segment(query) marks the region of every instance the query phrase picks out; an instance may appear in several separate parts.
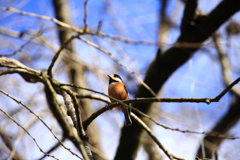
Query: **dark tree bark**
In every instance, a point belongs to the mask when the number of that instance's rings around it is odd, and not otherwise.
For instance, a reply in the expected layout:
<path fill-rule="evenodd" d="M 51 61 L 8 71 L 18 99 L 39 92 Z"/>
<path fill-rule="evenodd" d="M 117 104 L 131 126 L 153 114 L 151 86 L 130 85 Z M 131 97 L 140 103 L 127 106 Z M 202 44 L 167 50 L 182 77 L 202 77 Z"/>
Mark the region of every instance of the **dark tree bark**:
<path fill-rule="evenodd" d="M 200 44 L 205 41 L 215 31 L 235 13 L 239 11 L 240 7 L 240 1 L 230 0 L 225 0 L 219 3 L 219 5 L 214 9 L 206 16 L 196 16 L 195 12 L 197 8 L 197 0 L 189 0 L 186 4 L 181 26 L 181 33 L 177 41 L 182 43 L 185 42 L 195 42 Z M 156 93 L 158 93 L 163 85 L 173 72 L 186 62 L 193 54 L 197 50 L 200 48 L 200 45 L 198 46 L 194 46 L 178 47 L 174 46 L 162 54 L 160 48 L 158 49 L 156 57 L 148 69 L 146 75 L 144 82 Z M 143 129 L 134 123 L 131 127 L 123 127 L 119 145 L 115 156 L 115 160 L 125 159 L 126 160 L 132 160 L 136 158 L 137 151 L 140 145 L 143 133 Z M 152 97 L 152 95 L 144 86 L 140 86 L 135 97 Z M 144 113 L 148 114 L 151 110 L 151 104 L 140 104 L 133 105 Z"/>
<path fill-rule="evenodd" d="M 64 62 L 67 67 L 68 74 L 70 83 L 75 84 L 79 86 L 82 86 L 87 87 L 87 84 L 84 75 L 86 67 L 78 62 L 77 66 L 73 61 L 73 57 L 77 56 L 77 53 L 72 42 L 70 42 L 66 48 L 69 51 L 67 57 L 66 54 L 63 58 Z M 69 5 L 67 0 L 55 0 L 53 1 L 55 9 L 55 12 L 57 19 L 68 24 L 72 24 L 71 19 Z M 97 150 L 102 153 L 99 136 L 95 122 L 93 122 L 89 128 L 88 127 L 87 133 L 90 138 L 89 141 L 92 146 Z M 85 119 L 93 112 L 91 108 L 91 104 L 89 100 L 84 99 L 79 102 L 81 106 L 81 108 L 82 118 Z M 70 38 L 73 34 L 73 32 L 68 30 L 62 29 L 60 27 L 59 32 L 59 37 L 61 44 L 62 44 Z M 95 159 L 96 160 L 101 160 L 105 159 L 103 155 L 104 154 L 100 154 L 103 156 L 100 156 L 96 153 L 93 150 L 93 155 Z M 87 93 L 86 91 L 82 90 L 75 89 L 76 92 L 83 94 Z"/>

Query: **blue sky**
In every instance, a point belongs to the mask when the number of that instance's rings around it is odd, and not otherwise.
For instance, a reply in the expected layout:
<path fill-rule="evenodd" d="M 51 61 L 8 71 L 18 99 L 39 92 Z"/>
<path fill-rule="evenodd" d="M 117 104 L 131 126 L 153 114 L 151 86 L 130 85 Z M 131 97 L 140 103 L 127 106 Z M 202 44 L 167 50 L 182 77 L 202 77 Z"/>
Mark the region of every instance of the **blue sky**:
<path fill-rule="evenodd" d="M 151 42 L 156 42 L 158 37 L 159 11 L 160 5 L 158 1 L 117 0 L 109 1 L 111 7 L 107 10 L 103 1 L 88 1 L 88 23 L 90 28 L 96 29 L 99 21 L 103 21 L 102 32 L 108 34 L 119 36 L 139 41 L 140 40 Z M 205 45 L 202 49 L 196 52 L 192 58 L 175 72 L 173 74 L 164 85 L 161 97 L 182 97 L 212 98 L 219 94 L 225 87 L 222 76 L 221 69 L 217 56 L 217 52 L 212 45 Z M 219 103 L 205 104 L 181 103 L 167 103 L 159 104 L 156 109 L 152 114 L 157 115 L 156 120 L 170 126 L 168 127 L 201 131 L 208 131 L 226 111 L 231 98 L 229 94 L 223 97 Z M 79 59 L 88 65 L 97 70 L 97 74 L 93 72 L 89 71 L 85 74 L 90 88 L 106 93 L 108 82 L 106 74 L 119 73 L 126 82 L 133 99 L 133 97 L 139 83 L 134 76 L 125 69 L 116 64 L 109 55 L 101 52 L 92 47 L 87 45 L 79 40 L 74 40 L 75 45 Z M 95 36 L 82 36 L 86 39 L 95 43 L 111 52 L 119 61 L 127 67 L 140 73 L 142 80 L 149 65 L 155 57 L 157 46 L 152 46 L 127 44 L 119 41 L 115 42 L 125 54 L 119 53 L 115 47 L 110 43 L 108 37 L 103 39 Z M 30 30 L 38 31 L 42 28 L 44 37 L 55 47 L 59 47 L 59 43 L 55 24 L 49 21 L 41 20 L 28 16 L 24 16 L 9 12 L 0 11 L 0 19 L 1 27 L 7 28 L 19 32 Z M 162 143 L 171 153 L 189 159 L 193 159 L 197 148 L 203 135 L 185 134 L 164 129 L 158 126 L 153 127 L 154 132 Z M 102 139 L 101 142 L 106 155 L 110 160 L 114 157 L 123 120 L 122 114 L 117 111 L 108 111 L 96 119 Z M 5 80 L 7 87 L 2 84 L 0 86 L 30 106 L 40 114 L 42 111 L 41 105 L 45 106 L 44 96 L 40 92 L 42 88 L 42 84 L 29 84 L 24 82 L 19 76 L 12 75 L 8 78 L 16 77 L 15 86 Z M 35 69 L 47 69 L 55 52 L 48 48 L 41 45 L 32 44 L 23 48 L 22 52 L 12 57 Z M 54 17 L 54 13 L 52 1 L 48 0 L 11 1 L 13 2 L 4 1 L 0 2 L 0 7 L 10 7 L 17 8 L 23 11 L 30 12 L 51 17 Z M 174 0 L 170 0 L 167 10 L 167 15 L 177 27 L 170 30 L 168 38 L 167 45 L 162 46 L 163 50 L 169 48 L 176 40 L 179 35 L 179 27 L 184 7 L 180 1 Z M 228 52 L 232 64 L 236 68 L 233 73 L 234 78 L 239 77 L 239 69 L 238 65 L 239 59 L 239 37 L 234 37 L 229 40 L 225 35 L 225 24 L 218 31 L 223 38 L 223 44 L 228 44 L 229 46 L 223 45 Z M 70 5 L 73 24 L 77 27 L 83 27 L 83 1 L 70 0 Z M 17 48 L 26 42 L 25 40 L 5 40 L 6 36 L 0 35 L 0 41 L 6 43 L 6 47 L 1 47 L 0 51 L 4 53 L 14 52 L 13 47 Z M 220 1 L 216 0 L 214 1 L 199 1 L 199 8 L 208 14 Z M 50 145 L 42 141 L 43 137 L 39 132 L 45 128 L 37 123 L 37 131 L 34 127 L 29 131 L 38 138 L 37 139 L 46 151 Z M 65 82 L 67 76 L 64 72 L 64 66 L 60 63 L 56 68 L 55 78 L 61 82 Z M 30 139 L 26 138 L 33 148 L 27 150 L 29 159 L 36 158 L 42 155 Z M 68 153 L 61 147 L 53 153 L 59 158 L 63 159 L 70 158 L 75 159 L 77 158 Z M 224 147 L 231 145 L 239 148 L 238 140 L 232 141 L 227 140 L 219 147 L 220 155 L 224 156 Z M 46 133 L 43 139 L 52 144 L 56 142 L 50 134 Z M 141 147 L 137 160 L 142 160 L 146 159 L 146 155 Z M 238 123 L 231 131 L 236 136 L 240 134 L 239 131 L 240 124 Z M 46 116 L 44 119 L 52 126 L 57 126 L 51 117 Z M 96 110 L 104 106 L 106 104 L 94 102 L 92 107 Z M 32 103 L 28 102 L 28 94 L 37 97 Z M 5 103 L 9 103 L 11 107 L 19 107 L 10 100 Z M 232 19 L 239 22 L 239 12 Z M 25 54 L 29 56 L 29 61 L 22 61 Z M 75 150 L 70 142 L 66 142 L 65 144 Z M 18 118 L 24 122 L 26 119 L 20 115 Z M 30 62 L 35 58 L 34 65 Z M 21 94 L 21 91 L 27 92 L 27 94 Z M 211 43 L 209 39 L 205 44 Z M 30 155 L 33 150 L 35 155 Z M 0 98 L 5 99 L 5 95 Z M 177 144 L 182 144 L 180 148 Z M 8 110 L 8 107 L 2 107 Z M 17 83 L 21 83 L 20 87 Z M 161 113 L 157 113 L 160 109 Z"/>

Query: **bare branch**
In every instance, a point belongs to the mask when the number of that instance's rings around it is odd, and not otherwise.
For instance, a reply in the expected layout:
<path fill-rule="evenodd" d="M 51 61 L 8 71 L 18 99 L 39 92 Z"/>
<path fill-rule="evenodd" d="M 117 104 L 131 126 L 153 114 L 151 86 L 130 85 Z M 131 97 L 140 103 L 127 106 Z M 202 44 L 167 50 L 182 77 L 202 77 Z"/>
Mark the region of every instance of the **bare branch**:
<path fill-rule="evenodd" d="M 10 160 L 14 159 L 14 156 L 16 153 L 17 146 L 22 138 L 23 138 L 24 132 L 24 130 L 21 130 L 17 135 L 17 137 L 14 143 L 14 147 L 12 149 L 9 158 L 8 156 L 8 160 Z M 34 117 L 30 119 L 24 124 L 23 128 L 24 127 L 27 131 L 33 124 L 34 123 L 39 119 L 36 117 Z M 45 156 L 47 156 L 46 153 Z"/>
<path fill-rule="evenodd" d="M 232 139 L 232 140 L 236 139 L 240 139 L 240 137 L 232 136 L 227 135 L 219 133 L 220 132 L 212 131 L 206 131 L 200 132 L 188 130 L 184 130 L 176 128 L 172 128 L 167 126 L 163 124 L 158 123 L 158 122 L 151 117 L 152 116 L 147 115 L 140 111 L 135 108 L 131 109 L 133 110 L 137 113 L 141 115 L 146 118 L 147 118 L 157 125 L 169 130 L 176 131 L 184 133 L 199 134 L 201 134 L 209 136 L 216 137 L 224 139 Z"/>
<path fill-rule="evenodd" d="M 67 88 L 63 86 L 58 86 L 64 91 L 62 91 L 65 98 L 65 104 L 69 106 L 68 110 L 69 109 L 72 109 L 67 111 L 71 111 L 71 113 L 70 114 L 75 127 L 76 128 L 81 139 L 83 140 L 85 149 L 87 154 L 88 154 L 88 158 L 91 160 L 93 160 L 93 156 L 91 151 L 88 145 L 88 138 L 85 132 L 83 127 L 81 115 L 80 111 L 80 107 L 78 106 L 78 102 L 73 92 Z M 74 111 L 73 109 L 74 106 Z"/>
<path fill-rule="evenodd" d="M 9 136 L 9 132 L 8 131 L 4 132 L 1 128 L 0 133 L 0 135 L 2 143 L 0 144 L 1 150 L 2 151 L 7 152 L 5 153 L 10 154 L 12 150 L 13 146 L 14 147 L 11 141 L 12 141 L 12 136 Z M 24 160 L 24 158 L 16 151 L 13 158 L 16 159 L 20 160 Z M 21 152 L 20 150 L 19 152 Z"/>
<path fill-rule="evenodd" d="M 218 52 L 220 64 L 221 64 L 222 70 L 224 81 L 227 87 L 228 86 L 229 86 L 233 80 L 232 79 L 231 68 L 229 60 L 226 53 L 225 52 L 222 46 L 221 47 L 221 42 L 220 37 L 216 32 L 212 37 L 214 41 L 216 48 Z M 235 93 L 236 95 L 240 96 L 240 87 L 236 86 L 233 88 L 231 88 L 231 91 Z"/>
<path fill-rule="evenodd" d="M 87 127 L 96 117 L 97 117 L 106 111 L 110 109 L 119 105 L 119 103 L 128 106 L 127 104 L 132 103 L 141 103 L 162 102 L 191 102 L 206 103 L 208 104 L 212 102 L 218 102 L 232 87 L 240 81 L 240 77 L 233 82 L 217 96 L 214 98 L 139 98 L 123 101 L 115 100 L 118 102 L 116 103 L 110 104 L 105 107 L 102 108 L 98 111 L 94 113 L 87 119 L 83 122 L 82 127 L 85 131 Z M 6 58 L 2 57 L 3 58 L 0 58 L 0 66 L 1 64 L 1 60 L 3 60 L 2 62 L 5 60 L 7 63 L 1 66 L 9 67 L 13 67 L 11 71 L 12 73 L 25 72 L 25 73 L 29 72 L 28 74 L 34 73 L 38 75 L 39 77 L 39 72 L 32 69 L 30 69 L 19 62 L 10 58 Z M 185 130 L 175 129 L 165 126 L 156 122 L 157 121 L 151 120 L 153 121 L 158 125 L 159 125 L 167 129 L 169 129 L 185 133 L 185 132 L 199 134 L 204 134 L 212 136 L 214 136 L 222 138 L 235 139 L 239 137 L 228 137 L 228 136 L 213 132 L 198 132 Z M 54 86 L 57 86 L 65 90 L 67 89 L 62 86 L 68 86 L 75 87 L 86 90 L 103 95 L 107 97 L 112 98 L 105 94 L 94 90 L 70 84 L 61 84 L 55 80 L 51 79 Z M 95 98 L 99 100 L 103 100 L 101 101 L 110 102 L 105 99 L 99 98 L 100 97 L 89 96 L 85 96 L 85 97 L 90 98 Z M 72 92 L 71 91 L 72 97 L 78 96 L 76 95 L 78 94 Z M 25 68 L 23 69 L 17 69 L 16 67 Z M 9 68 L 6 72 L 6 74 L 8 70 L 9 71 L 11 70 Z M 85 98 L 82 95 L 81 98 Z M 144 116 L 148 118 L 145 114 Z M 133 110 L 135 111 L 134 107 Z"/>
<path fill-rule="evenodd" d="M 0 57 L 0 67 L 16 68 L 18 69 L 21 68 L 19 69 L 24 69 L 28 71 L 36 73 L 40 73 L 40 71 L 37 71 L 28 67 L 24 65 L 20 62 L 19 61 L 12 58 L 10 58 Z"/>
<path fill-rule="evenodd" d="M 16 50 L 12 53 L 8 54 L 0 54 L 0 57 L 4 57 L 2 56 L 8 57 L 12 56 L 23 50 L 24 47 L 31 43 L 34 39 L 38 37 L 38 35 L 35 36 L 30 38 L 27 42 L 22 45 Z"/>
<path fill-rule="evenodd" d="M 54 156 L 47 153 L 43 151 L 39 145 L 36 140 L 23 126 L 13 119 L 13 117 L 12 117 L 7 113 L 0 108 L 0 111 L 3 113 L 16 124 L 26 132 L 35 143 L 41 152 L 48 156 L 53 158 L 57 160 L 60 160 Z"/>
<path fill-rule="evenodd" d="M 97 49 L 107 54 L 120 66 L 124 68 L 136 77 L 139 82 L 148 90 L 149 90 L 152 95 L 156 97 L 157 97 L 156 93 L 144 82 L 137 76 L 134 74 L 136 73 L 124 65 L 115 57 L 114 57 L 112 53 L 107 50 L 106 50 L 99 46 L 91 42 L 84 39 L 79 35 L 78 38 L 87 44 L 92 46 Z"/>
<path fill-rule="evenodd" d="M 59 141 L 58 143 L 57 143 L 48 150 L 47 153 L 50 153 L 56 150 L 60 145 Z M 44 155 L 40 158 L 38 159 L 41 160 L 45 158 L 47 156 L 45 155 Z M 61 142 L 64 142 L 66 139 L 66 137 L 63 137 L 61 140 Z"/>
<path fill-rule="evenodd" d="M 89 45 L 103 52 L 104 53 L 108 54 L 116 63 L 127 70 L 131 73 L 133 73 L 133 71 L 128 68 L 121 63 L 116 57 L 114 57 L 112 53 L 107 50 L 106 50 L 99 46 L 91 42 L 84 39 L 80 36 L 78 36 L 79 39 Z"/>
<path fill-rule="evenodd" d="M 10 95 L 4 91 L 0 89 L 0 93 L 1 92 L 16 102 L 20 104 L 25 108 L 31 113 L 35 116 L 42 122 L 44 126 L 46 126 L 47 129 L 51 132 L 54 137 L 61 145 L 62 146 L 71 153 L 81 159 L 82 159 L 82 158 L 78 156 L 78 155 L 71 151 L 71 149 L 66 147 L 58 138 L 51 128 L 43 121 L 41 117 L 34 112 L 28 107 L 20 101 Z"/>
<path fill-rule="evenodd" d="M 76 97 L 81 99 L 84 98 L 93 99 L 108 103 L 110 103 L 110 100 L 106 98 L 100 96 L 89 94 L 88 95 L 76 94 Z"/>
<path fill-rule="evenodd" d="M 222 91 L 219 95 L 214 98 L 216 101 L 219 101 L 228 91 L 240 81 L 240 77 L 239 77 L 234 81 Z"/>
<path fill-rule="evenodd" d="M 54 18 L 50 17 L 37 14 L 23 11 L 13 8 L 9 7 L 0 7 L 0 10 L 3 10 L 12 12 L 17 13 L 23 15 L 25 15 L 37 18 L 46 20 L 51 21 L 59 25 L 59 26 L 64 27 L 68 29 L 70 29 L 78 33 L 83 33 L 83 30 L 81 29 L 79 29 L 73 26 L 66 23 L 60 21 Z"/>
<path fill-rule="evenodd" d="M 85 0 L 84 3 L 84 21 L 83 19 L 84 23 L 84 30 L 87 31 L 88 30 L 87 17 L 88 16 L 87 12 L 88 14 L 87 7 L 88 0 Z"/>
<path fill-rule="evenodd" d="M 86 137 L 85 138 L 86 134 L 83 129 L 82 126 L 82 120 L 80 115 L 80 111 L 77 100 L 74 93 L 72 91 L 65 87 L 61 86 L 60 88 L 66 92 L 70 96 L 72 100 L 71 100 L 73 104 L 75 113 L 76 115 L 77 120 L 72 122 L 74 123 L 74 125 L 76 128 L 81 139 L 87 138 Z"/>
<path fill-rule="evenodd" d="M 170 103 L 175 102 L 179 102 L 184 103 L 182 102 L 197 103 L 205 103 L 209 104 L 213 102 L 219 102 L 220 99 L 234 86 L 240 81 L 240 77 L 239 77 L 228 86 L 218 95 L 214 98 L 159 98 L 161 97 L 154 98 L 138 98 L 121 101 L 120 101 L 101 92 L 96 91 L 91 89 L 78 86 L 71 84 L 59 84 L 62 86 L 68 86 L 75 87 L 81 89 L 82 89 L 96 93 L 100 94 L 115 100 L 118 102 L 110 104 L 108 107 L 109 108 L 116 107 L 114 106 L 119 105 L 118 103 L 130 104 L 131 103 L 143 103 L 162 102 L 168 102 Z M 103 99 L 98 97 L 90 96 L 79 96 L 82 98 L 91 98 L 101 100 L 105 102 L 107 102 Z"/>
<path fill-rule="evenodd" d="M 55 23 L 64 28 L 69 29 L 76 32 L 80 34 L 87 34 L 100 37 L 105 38 L 105 37 L 110 38 L 114 40 L 121 41 L 125 43 L 134 44 L 141 44 L 151 46 L 160 46 L 158 47 L 165 46 L 171 46 L 185 48 L 198 48 L 202 46 L 212 46 L 212 43 L 207 43 L 203 45 L 202 43 L 194 42 L 178 42 L 170 44 L 163 43 L 159 42 L 155 42 L 139 41 L 132 40 L 127 38 L 113 35 L 101 33 L 98 28 L 96 33 L 89 30 L 80 29 L 68 24 L 51 17 L 41 15 L 33 13 L 23 11 L 10 7 L 0 7 L 0 10 L 3 10 L 13 12 L 18 14 L 23 15 L 29 16 L 45 20 L 51 21 Z M 11 34 L 15 37 L 17 36 L 15 34 Z"/>
<path fill-rule="evenodd" d="M 76 38 L 76 36 L 73 36 L 67 40 L 59 49 L 55 54 L 48 69 L 48 74 L 51 78 L 52 76 L 52 68 L 53 68 L 55 63 L 59 57 L 61 52 L 65 47 L 66 49 L 66 47 L 72 40 Z"/>
<path fill-rule="evenodd" d="M 139 118 L 135 115 L 136 114 L 131 113 L 131 117 L 144 129 L 153 140 L 159 147 L 167 156 L 170 160 L 173 160 L 173 158 L 181 160 L 185 160 L 184 159 L 173 155 L 168 152 L 167 150 L 161 143 L 153 133 L 149 127 Z"/>

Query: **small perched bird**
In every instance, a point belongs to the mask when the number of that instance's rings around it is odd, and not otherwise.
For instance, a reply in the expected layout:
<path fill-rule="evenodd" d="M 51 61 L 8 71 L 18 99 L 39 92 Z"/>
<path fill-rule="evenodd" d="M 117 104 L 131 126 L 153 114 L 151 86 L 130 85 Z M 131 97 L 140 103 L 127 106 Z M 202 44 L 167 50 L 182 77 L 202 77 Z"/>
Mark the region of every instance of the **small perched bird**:
<path fill-rule="evenodd" d="M 108 75 L 109 79 L 108 95 L 113 97 L 119 100 L 128 100 L 129 98 L 128 92 L 125 85 L 124 84 L 120 76 L 116 74 L 111 74 L 113 75 Z M 125 119 L 125 125 L 128 126 L 132 125 L 132 122 L 130 118 L 130 113 L 131 111 L 129 107 L 121 105 L 121 106 L 117 107 L 124 113 Z M 113 104 L 115 101 L 111 99 L 110 100 Z"/>

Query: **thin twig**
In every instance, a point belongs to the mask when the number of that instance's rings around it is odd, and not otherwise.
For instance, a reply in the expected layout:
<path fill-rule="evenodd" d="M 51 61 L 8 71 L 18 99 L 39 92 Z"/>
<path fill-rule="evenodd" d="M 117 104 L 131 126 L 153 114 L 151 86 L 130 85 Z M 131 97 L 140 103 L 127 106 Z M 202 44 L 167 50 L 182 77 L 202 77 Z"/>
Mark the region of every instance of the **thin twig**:
<path fill-rule="evenodd" d="M 27 42 L 22 45 L 16 50 L 12 53 L 8 54 L 0 54 L 0 57 L 4 57 L 2 56 L 6 57 L 10 57 L 14 55 L 23 50 L 23 48 L 29 44 L 36 38 L 37 38 L 38 34 L 36 37 L 31 37 Z"/>
<path fill-rule="evenodd" d="M 57 160 L 60 160 L 54 156 L 47 153 L 43 151 L 39 145 L 34 137 L 20 124 L 16 121 L 7 113 L 0 108 L 0 111 L 3 113 L 16 124 L 26 132 L 35 143 L 41 152 L 44 154 Z"/>
<path fill-rule="evenodd" d="M 216 50 L 217 48 L 218 55 L 222 70 L 222 72 L 225 84 L 227 86 L 232 82 L 232 78 L 231 67 L 229 60 L 226 53 L 225 52 L 221 44 L 221 40 L 219 34 L 215 33 L 212 36 L 213 40 L 215 44 Z M 236 86 L 236 87 L 231 89 L 231 91 L 235 93 L 236 95 L 240 96 L 240 87 Z"/>
<path fill-rule="evenodd" d="M 131 73 L 134 72 L 128 68 L 121 63 L 116 57 L 114 57 L 112 53 L 107 50 L 106 50 L 99 46 L 91 42 L 84 39 L 79 35 L 78 38 L 82 41 L 91 46 L 103 52 L 104 53 L 108 54 L 117 64 L 121 66 L 127 70 Z"/>
<path fill-rule="evenodd" d="M 20 141 L 23 137 L 24 133 L 25 133 L 24 130 L 21 130 L 18 134 L 17 132 L 17 137 L 15 141 L 12 149 L 10 155 L 7 160 L 11 160 L 14 159 L 14 155 L 16 154 L 16 150 L 18 145 Z M 24 127 L 26 130 L 29 129 L 32 124 L 33 126 L 33 122 L 34 123 L 39 119 L 36 117 L 34 117 L 30 119 L 24 124 L 23 128 Z"/>
<path fill-rule="evenodd" d="M 161 143 L 153 133 L 149 127 L 139 118 L 133 113 L 131 113 L 131 117 L 145 130 L 152 139 L 159 147 L 167 156 L 170 160 L 173 160 L 173 158 L 181 160 L 185 160 L 183 158 L 177 157 L 169 153 L 168 151 Z"/>
<path fill-rule="evenodd" d="M 119 104 L 116 104 L 121 102 L 125 104 L 134 103 L 144 103 L 161 102 L 170 102 L 168 103 L 175 102 L 182 102 L 199 103 L 205 103 L 209 104 L 213 102 L 219 102 L 220 99 L 235 85 L 240 81 L 240 77 L 239 77 L 228 86 L 218 95 L 214 98 L 159 98 L 161 97 L 154 98 L 156 97 L 150 98 L 138 98 L 121 101 L 117 100 L 117 102 L 115 103 L 110 104 L 108 107 L 112 107 L 111 105 L 117 105 Z M 100 94 L 115 100 L 114 98 L 108 95 L 101 92 L 96 91 L 88 88 L 77 86 L 73 84 L 63 84 L 62 82 L 61 86 L 69 86 L 74 87 L 85 90 Z"/>
<path fill-rule="evenodd" d="M 106 106 L 106 108 L 103 108 L 91 115 L 87 120 L 82 123 L 84 123 L 83 128 L 86 129 L 86 128 L 94 119 L 107 110 L 119 105 L 119 103 L 127 106 L 127 104 L 132 103 L 141 103 L 160 102 L 187 102 L 202 103 L 206 103 L 208 104 L 212 102 L 218 102 L 230 89 L 240 81 L 240 77 L 239 77 L 227 87 L 217 96 L 214 98 L 139 98 L 123 101 L 116 100 L 116 103 L 111 104 Z M 1 59 L 7 60 L 7 64 L 9 65 L 2 65 L 2 66 L 7 67 L 17 67 L 17 66 L 25 69 L 27 70 L 29 69 L 21 64 L 17 64 L 20 62 L 16 61 L 12 60 L 13 59 L 7 58 L 7 59 L 2 57 Z M 96 93 L 100 94 L 113 99 L 113 97 L 109 97 L 109 96 L 101 92 L 96 91 L 91 89 L 86 88 L 77 86 L 72 84 L 55 84 L 55 82 L 53 83 L 56 85 L 62 86 L 66 85 L 64 86 L 78 87 L 76 88 L 87 90 Z M 230 138 L 223 135 L 209 133 L 203 132 L 198 132 L 195 134 L 206 134 L 214 136 L 218 136 L 224 138 L 235 139 L 235 137 L 230 137 Z M 9 72 L 9 70 L 7 70 L 6 73 L 5 72 L 2 74 L 10 73 L 19 73 L 14 70 Z M 30 71 L 35 73 L 35 71 L 38 75 L 37 71 L 34 70 L 30 70 Z M 181 132 L 190 132 L 192 131 L 187 131 L 181 130 Z M 102 99 L 98 97 L 98 101 Z M 171 129 L 174 130 L 179 130 L 177 129 Z M 20 74 L 22 72 L 22 68 L 21 70 Z M 105 101 L 106 103 L 106 99 L 102 101 Z M 27 73 L 25 70 L 24 73 Z M 95 98 L 93 97 L 92 97 L 90 98 Z M 0 74 L 1 76 L 1 71 Z M 1 66 L 1 62 L 0 65 Z"/>
<path fill-rule="evenodd" d="M 87 6 L 88 0 L 85 0 L 84 3 L 84 20 L 83 18 L 84 24 L 84 31 L 86 32 L 88 30 L 87 17 L 88 13 L 87 15 L 88 11 L 87 13 Z"/>
<path fill-rule="evenodd" d="M 228 91 L 240 81 L 240 77 L 239 77 L 234 81 L 222 91 L 219 95 L 214 98 L 216 101 L 217 103 Z"/>
<path fill-rule="evenodd" d="M 46 20 L 51 21 L 57 24 L 62 27 L 73 30 L 74 31 L 78 33 L 83 33 L 83 30 L 81 29 L 79 29 L 73 26 L 63 22 L 51 17 L 41 15 L 33 13 L 23 11 L 10 7 L 0 7 L 0 10 L 3 10 L 12 12 L 17 13 L 23 15 L 25 15 L 37 18 Z"/>
<path fill-rule="evenodd" d="M 58 143 L 57 143 L 50 148 L 47 152 L 48 153 L 50 153 L 56 150 L 60 145 L 59 141 Z M 47 155 L 43 155 L 42 157 L 37 160 L 41 160 L 45 158 L 46 156 Z M 64 142 L 66 139 L 66 137 L 62 137 L 61 141 Z"/>
<path fill-rule="evenodd" d="M 19 104 L 20 104 L 24 107 L 31 113 L 37 117 L 46 127 L 52 134 L 54 137 L 61 145 L 62 146 L 72 154 L 79 158 L 79 159 L 83 159 L 80 157 L 72 151 L 71 150 L 71 149 L 66 147 L 58 138 L 51 128 L 43 121 L 41 117 L 34 112 L 24 104 L 23 103 L 12 96 L 4 91 L 0 89 L 0 93 L 1 92 L 13 100 Z"/>
<path fill-rule="evenodd" d="M 95 48 L 103 52 L 104 53 L 108 54 L 118 65 L 124 68 L 136 77 L 138 81 L 148 90 L 150 91 L 150 92 L 153 96 L 157 97 L 156 93 L 143 81 L 137 76 L 135 74 L 135 72 L 124 65 L 115 57 L 114 57 L 112 53 L 107 50 L 106 50 L 103 48 L 91 42 L 84 39 L 79 35 L 78 38 L 87 44 L 94 47 Z"/>
<path fill-rule="evenodd" d="M 138 41 L 137 41 L 122 37 L 108 34 L 101 33 L 100 31 L 94 32 L 88 31 L 90 30 L 85 31 L 84 29 L 80 29 L 78 28 L 63 22 L 51 17 L 41 15 L 29 12 L 22 11 L 11 7 L 0 7 L 0 10 L 3 10 L 13 12 L 18 14 L 23 15 L 29 16 L 53 22 L 64 28 L 72 30 L 80 34 L 84 34 L 83 33 L 104 38 L 105 37 L 110 38 L 114 40 L 121 41 L 125 43 L 134 44 L 140 44 L 152 46 L 160 46 L 158 47 L 165 46 L 171 46 L 185 48 L 199 48 L 201 45 L 203 48 L 203 45 L 208 47 L 213 45 L 212 43 L 208 43 L 202 44 L 203 43 L 198 43 L 192 42 L 194 43 L 188 42 L 179 42 L 171 44 L 156 42 Z"/>
<path fill-rule="evenodd" d="M 111 99 L 118 101 L 120 101 L 102 92 L 96 91 L 95 90 L 83 87 L 72 84 L 71 84 L 62 83 L 58 85 L 63 86 L 67 86 L 74 87 L 80 89 L 86 90 L 92 92 L 103 95 L 110 98 Z"/>
<path fill-rule="evenodd" d="M 172 128 L 167 126 L 163 124 L 158 123 L 158 122 L 149 116 L 150 115 L 145 114 L 137 109 L 133 107 L 132 106 L 131 110 L 137 113 L 146 118 L 147 118 L 157 125 L 158 125 L 166 129 L 173 130 L 171 131 L 176 131 L 184 133 L 200 134 L 204 134 L 205 135 L 217 137 L 225 139 L 240 139 L 240 137 L 229 136 L 227 135 L 212 131 L 206 132 L 207 131 L 200 132 L 187 130 L 183 130 L 176 128 Z M 103 113 L 115 107 L 119 106 L 119 103 L 112 103 L 102 108 L 95 112 L 83 122 L 83 126 L 85 130 L 86 130 L 88 126 L 92 121 Z M 129 100 L 123 101 L 125 104 L 134 103 L 133 99 Z M 134 100 L 136 100 L 135 98 Z"/>
<path fill-rule="evenodd" d="M 240 139 L 240 137 L 230 136 L 223 134 L 217 133 L 219 132 L 208 131 L 198 132 L 196 131 L 184 130 L 176 128 L 172 128 L 167 126 L 163 124 L 161 124 L 156 121 L 148 115 L 145 114 L 141 112 L 141 113 L 139 113 L 140 111 L 135 108 L 132 108 L 133 111 L 135 111 L 145 117 L 146 118 L 147 118 L 153 122 L 157 125 L 158 125 L 166 129 L 167 129 L 184 133 L 185 133 L 202 134 L 210 136 L 213 136 L 225 139 Z M 109 100 L 105 98 L 100 96 L 94 95 L 88 94 L 90 95 L 83 95 L 77 94 L 76 97 L 79 98 L 86 98 L 99 100 L 106 103 L 110 104 L 110 100 Z M 136 100 L 140 100 L 137 98 L 135 99 L 131 99 L 131 100 L 135 100 L 133 102 L 129 102 L 127 99 L 128 102 L 123 102 L 128 104 L 131 103 L 135 103 L 135 101 Z M 82 123 L 86 124 L 85 122 Z M 101 112 L 102 113 L 106 111 Z M 107 108 L 109 108 L 108 106 Z"/>
<path fill-rule="evenodd" d="M 52 68 L 53 68 L 55 63 L 59 57 L 61 52 L 65 47 L 66 49 L 66 47 L 72 40 L 76 38 L 76 36 L 71 36 L 67 41 L 63 43 L 63 44 L 55 54 L 52 60 L 47 72 L 48 72 L 48 75 L 52 77 Z"/>
<path fill-rule="evenodd" d="M 132 110 L 144 117 L 150 120 L 157 125 L 169 130 L 176 131 L 184 133 L 200 134 L 201 134 L 209 136 L 216 137 L 224 139 L 232 139 L 232 140 L 236 139 L 240 139 L 240 137 L 229 136 L 224 134 L 219 133 L 215 131 L 211 131 L 205 132 L 207 131 L 200 132 L 188 130 L 184 130 L 176 128 L 172 128 L 167 126 L 163 124 L 161 124 L 159 123 L 150 116 L 146 114 L 145 114 L 137 109 L 136 108 L 132 108 Z"/>
<path fill-rule="evenodd" d="M 142 85 L 155 97 L 157 97 L 157 94 L 138 76 L 139 74 L 139 72 L 133 64 L 134 63 L 130 62 L 130 59 L 121 47 L 116 43 L 114 42 L 116 41 L 110 40 L 110 42 L 117 50 L 123 58 L 123 60 L 124 58 L 126 62 L 127 61 L 131 67 L 132 68 L 134 69 L 129 73 L 132 73 L 139 82 Z"/>

